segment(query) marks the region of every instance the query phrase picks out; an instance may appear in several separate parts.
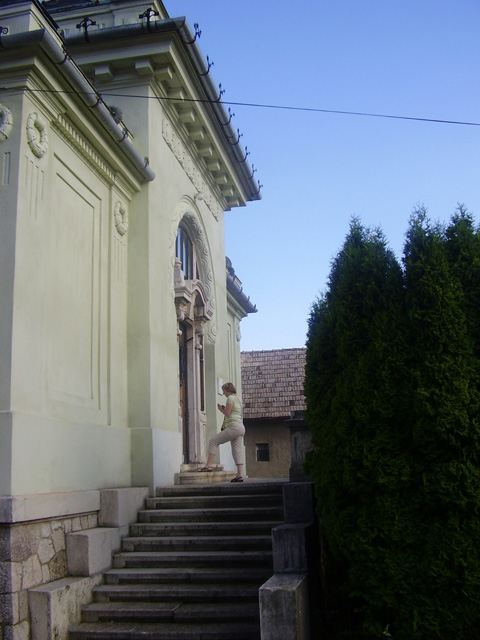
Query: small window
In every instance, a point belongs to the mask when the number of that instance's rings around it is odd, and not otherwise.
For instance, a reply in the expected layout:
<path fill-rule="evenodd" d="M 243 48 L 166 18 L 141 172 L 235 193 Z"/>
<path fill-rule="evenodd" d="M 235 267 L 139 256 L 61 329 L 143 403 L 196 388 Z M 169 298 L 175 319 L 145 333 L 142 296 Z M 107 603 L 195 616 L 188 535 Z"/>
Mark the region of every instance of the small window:
<path fill-rule="evenodd" d="M 257 443 L 256 446 L 256 460 L 260 462 L 261 461 L 270 461 L 269 443 Z"/>

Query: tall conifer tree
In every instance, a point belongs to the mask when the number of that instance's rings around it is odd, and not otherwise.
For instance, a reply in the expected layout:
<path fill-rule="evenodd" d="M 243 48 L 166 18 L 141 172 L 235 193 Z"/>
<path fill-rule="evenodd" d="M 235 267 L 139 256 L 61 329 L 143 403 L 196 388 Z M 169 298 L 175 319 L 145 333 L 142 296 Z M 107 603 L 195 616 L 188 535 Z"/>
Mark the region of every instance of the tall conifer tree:
<path fill-rule="evenodd" d="M 403 328 L 403 287 L 401 267 L 387 246 L 382 234 L 364 229 L 357 220 L 353 220 L 344 245 L 333 263 L 327 292 L 314 306 L 311 314 L 307 346 L 306 391 L 308 406 L 307 417 L 316 447 L 310 461 L 309 470 L 315 478 L 322 519 L 337 581 L 342 567 L 348 567 L 348 575 L 343 576 L 352 594 L 361 594 L 361 600 L 377 600 L 375 578 L 372 582 L 373 592 L 369 594 L 368 576 L 376 571 L 377 559 L 372 551 L 378 537 L 382 539 L 387 535 L 383 530 L 389 516 L 388 509 L 395 510 L 395 500 L 383 500 L 378 497 L 391 492 L 391 475 L 404 473 L 399 467 L 398 439 L 390 434 L 402 431 L 401 413 L 397 410 L 405 400 L 402 396 L 402 381 L 404 377 L 405 344 Z"/>
<path fill-rule="evenodd" d="M 405 622 L 400 628 L 404 638 L 449 638 L 453 636 L 458 640 L 470 640 L 478 630 L 480 599 L 478 589 L 480 582 L 480 454 L 478 424 L 478 357 L 475 353 L 475 336 L 477 328 L 472 316 L 472 293 L 479 288 L 472 280 L 471 266 L 477 261 L 473 230 L 462 215 L 455 217 L 447 230 L 431 225 L 424 210 L 419 210 L 412 218 L 405 249 L 406 290 L 410 344 L 411 424 L 414 447 L 411 454 L 416 460 L 417 478 L 413 503 L 416 507 L 410 524 L 413 534 L 409 555 L 416 560 L 416 569 L 422 580 L 413 573 L 409 581 L 410 587 L 402 601 Z"/>
<path fill-rule="evenodd" d="M 480 239 L 470 216 L 461 208 L 447 229 L 431 224 L 424 209 L 417 210 L 411 219 L 404 250 L 403 272 L 380 234 L 367 231 L 354 219 L 343 247 L 333 263 L 327 292 L 313 306 L 309 326 L 306 374 L 307 417 L 315 446 L 309 461 L 309 471 L 315 479 L 319 508 L 327 542 L 330 565 L 343 570 L 343 589 L 363 613 L 362 638 L 382 637 L 387 624 L 394 640 L 473 640 L 480 624 L 480 437 L 479 433 L 480 351 Z"/>

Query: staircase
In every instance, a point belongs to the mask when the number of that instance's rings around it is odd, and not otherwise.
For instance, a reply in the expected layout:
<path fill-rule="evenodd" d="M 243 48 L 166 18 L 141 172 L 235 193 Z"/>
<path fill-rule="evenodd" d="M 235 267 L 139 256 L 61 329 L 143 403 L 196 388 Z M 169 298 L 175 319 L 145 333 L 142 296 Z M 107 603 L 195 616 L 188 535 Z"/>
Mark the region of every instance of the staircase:
<path fill-rule="evenodd" d="M 122 549 L 113 557 L 113 568 L 105 572 L 103 584 L 94 589 L 94 602 L 83 608 L 81 624 L 70 629 L 69 640 L 260 640 L 258 589 L 273 574 L 271 529 L 283 521 L 283 482 L 250 482 L 240 484 L 216 484 L 185 486 L 173 486 L 157 490 L 157 497 L 147 499 L 145 509 L 139 512 L 138 523 L 130 527 L 130 536 L 122 541 Z"/>

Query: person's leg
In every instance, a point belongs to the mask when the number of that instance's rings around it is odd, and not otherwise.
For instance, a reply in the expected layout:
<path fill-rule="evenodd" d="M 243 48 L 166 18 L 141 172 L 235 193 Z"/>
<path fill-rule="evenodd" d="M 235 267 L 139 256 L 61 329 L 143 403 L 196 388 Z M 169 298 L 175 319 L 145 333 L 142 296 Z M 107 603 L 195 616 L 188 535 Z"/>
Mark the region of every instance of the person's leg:
<path fill-rule="evenodd" d="M 243 478 L 243 438 L 245 431 L 243 424 L 239 423 L 234 423 L 230 428 L 232 429 L 234 437 L 231 441 L 232 455 L 234 459 L 237 469 L 237 473 L 235 479 Z"/>
<path fill-rule="evenodd" d="M 212 464 L 218 449 L 219 445 L 231 440 L 232 436 L 229 432 L 229 428 L 216 434 L 216 436 L 212 437 L 209 442 L 208 451 L 209 455 L 205 466 L 198 470 L 200 471 L 209 471 L 213 470 Z"/>
<path fill-rule="evenodd" d="M 213 470 L 213 465 L 212 467 L 214 456 L 215 458 L 215 453 L 211 454 L 209 454 L 207 461 L 204 467 L 203 467 L 198 471 L 208 471 Z"/>

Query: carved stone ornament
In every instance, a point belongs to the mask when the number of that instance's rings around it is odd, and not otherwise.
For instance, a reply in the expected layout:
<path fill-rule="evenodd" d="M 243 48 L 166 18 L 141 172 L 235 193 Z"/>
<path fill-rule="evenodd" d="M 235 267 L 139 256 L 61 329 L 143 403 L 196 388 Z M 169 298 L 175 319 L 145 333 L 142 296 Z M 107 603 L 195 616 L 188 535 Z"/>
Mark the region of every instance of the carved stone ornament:
<path fill-rule="evenodd" d="M 170 239 L 169 244 L 172 257 L 172 272 L 175 265 L 175 245 L 178 228 L 180 221 L 184 222 L 191 234 L 195 244 L 197 252 L 197 260 L 200 268 L 202 284 L 205 289 L 211 307 L 215 308 L 215 302 L 213 294 L 213 271 L 206 235 L 201 222 L 190 201 L 185 200 L 180 203 L 176 210 L 176 214 L 171 223 Z"/>
<path fill-rule="evenodd" d="M 214 344 L 215 344 L 217 336 L 217 329 L 216 325 L 212 320 L 209 324 L 207 339 L 209 343 Z"/>
<path fill-rule="evenodd" d="M 13 127 L 13 115 L 11 111 L 4 105 L 0 104 L 0 143 L 1 143 L 8 139 Z"/>
<path fill-rule="evenodd" d="M 26 128 L 28 144 L 29 144 L 31 150 L 36 157 L 40 158 L 44 156 L 48 149 L 48 135 L 45 121 L 35 112 L 29 115 Z"/>
<path fill-rule="evenodd" d="M 200 172 L 196 167 L 189 153 L 174 130 L 169 121 L 164 119 L 162 129 L 163 137 L 171 150 L 198 192 L 204 194 L 204 199 L 206 204 L 217 220 L 223 212 L 215 197 L 202 176 Z"/>
<path fill-rule="evenodd" d="M 181 266 L 181 261 L 177 258 L 175 261 L 174 282 L 175 296 L 175 302 L 178 322 L 182 322 L 187 319 L 197 323 L 206 323 L 211 319 L 213 312 L 203 284 L 200 280 L 185 280 Z"/>
<path fill-rule="evenodd" d="M 128 227 L 128 213 L 126 207 L 119 202 L 117 202 L 115 206 L 114 213 L 114 220 L 116 229 L 119 235 L 123 236 L 127 233 Z"/>

